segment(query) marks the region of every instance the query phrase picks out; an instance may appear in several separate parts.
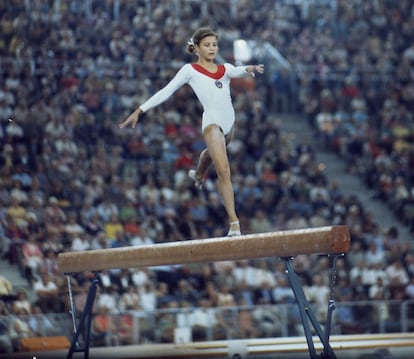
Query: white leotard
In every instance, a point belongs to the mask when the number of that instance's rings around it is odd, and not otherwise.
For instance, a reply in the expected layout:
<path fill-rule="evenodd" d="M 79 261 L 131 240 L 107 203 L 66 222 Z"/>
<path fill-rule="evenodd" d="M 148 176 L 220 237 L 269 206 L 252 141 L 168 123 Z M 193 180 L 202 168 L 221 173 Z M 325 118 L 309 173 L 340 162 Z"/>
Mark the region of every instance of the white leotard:
<path fill-rule="evenodd" d="M 203 107 L 202 126 L 202 132 L 209 125 L 214 124 L 219 125 L 225 135 L 229 133 L 235 121 L 235 116 L 230 91 L 230 82 L 231 78 L 247 76 L 246 66 L 234 66 L 228 63 L 223 65 L 218 65 L 218 69 L 216 73 L 211 73 L 199 65 L 195 64 L 186 64 L 179 70 L 171 81 L 164 87 L 147 100 L 147 101 L 139 107 L 145 112 L 167 100 L 172 94 L 185 84 L 189 84 L 193 90 Z"/>

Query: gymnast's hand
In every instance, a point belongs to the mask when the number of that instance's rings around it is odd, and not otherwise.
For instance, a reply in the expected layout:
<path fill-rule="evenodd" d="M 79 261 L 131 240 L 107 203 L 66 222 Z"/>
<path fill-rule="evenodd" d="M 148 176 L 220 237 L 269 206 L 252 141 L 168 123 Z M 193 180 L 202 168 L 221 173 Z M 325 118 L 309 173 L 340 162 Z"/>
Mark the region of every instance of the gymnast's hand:
<path fill-rule="evenodd" d="M 254 72 L 256 72 L 260 74 L 263 74 L 264 72 L 264 65 L 262 64 L 258 64 L 260 65 L 255 65 L 254 68 Z"/>
<path fill-rule="evenodd" d="M 263 74 L 264 72 L 264 65 L 262 64 L 258 64 L 260 65 L 250 65 L 246 66 L 246 70 L 250 75 L 254 77 L 256 72 L 260 74 Z"/>
<path fill-rule="evenodd" d="M 135 128 L 139 118 L 139 116 L 144 112 L 140 109 L 142 108 L 138 108 L 121 123 L 119 125 L 120 128 L 124 128 L 128 126 L 128 125 L 132 125 L 132 128 Z"/>

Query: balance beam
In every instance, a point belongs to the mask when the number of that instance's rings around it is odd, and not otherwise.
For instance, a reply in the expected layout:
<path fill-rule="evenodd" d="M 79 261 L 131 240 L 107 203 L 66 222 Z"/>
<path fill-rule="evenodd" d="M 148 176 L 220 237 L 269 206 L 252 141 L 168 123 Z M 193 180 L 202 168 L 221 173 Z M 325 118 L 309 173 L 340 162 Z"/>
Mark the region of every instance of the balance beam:
<path fill-rule="evenodd" d="M 223 237 L 173 242 L 135 247 L 125 247 L 110 249 L 91 250 L 82 252 L 68 252 L 60 253 L 58 257 L 59 270 L 63 273 L 73 273 L 85 271 L 97 271 L 113 269 L 122 269 L 203 262 L 210 262 L 271 257 L 290 257 L 313 254 L 318 255 L 340 254 L 345 253 L 349 250 L 350 242 L 350 235 L 347 226 L 327 226 L 315 228 L 282 231 L 256 234 L 250 234 L 233 237 Z"/>

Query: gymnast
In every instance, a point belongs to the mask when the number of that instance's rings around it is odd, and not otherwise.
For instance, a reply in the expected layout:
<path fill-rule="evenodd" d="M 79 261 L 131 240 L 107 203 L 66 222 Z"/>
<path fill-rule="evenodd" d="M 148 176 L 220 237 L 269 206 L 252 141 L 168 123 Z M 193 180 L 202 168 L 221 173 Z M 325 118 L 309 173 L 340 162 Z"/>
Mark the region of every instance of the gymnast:
<path fill-rule="evenodd" d="M 201 152 L 196 169 L 190 170 L 188 174 L 198 189 L 202 188 L 204 179 L 211 164 L 214 165 L 217 176 L 217 186 L 229 219 L 229 230 L 227 236 L 236 236 L 241 235 L 239 219 L 236 213 L 234 195 L 231 179 L 230 169 L 226 147 L 230 142 L 234 134 L 235 115 L 230 92 L 230 78 L 242 77 L 249 74 L 253 77 L 255 73 L 264 73 L 264 65 L 235 66 L 229 63 L 221 64 L 216 64 L 215 59 L 218 53 L 218 35 L 209 28 L 204 27 L 196 30 L 187 45 L 187 52 L 197 55 L 198 59 L 195 63 L 183 65 L 170 82 L 141 105 L 120 124 L 120 129 L 131 125 L 134 129 L 141 114 L 162 103 L 172 96 L 172 94 L 185 84 L 189 84 L 195 93 L 203 108 L 202 123 L 202 132 L 207 148 Z"/>

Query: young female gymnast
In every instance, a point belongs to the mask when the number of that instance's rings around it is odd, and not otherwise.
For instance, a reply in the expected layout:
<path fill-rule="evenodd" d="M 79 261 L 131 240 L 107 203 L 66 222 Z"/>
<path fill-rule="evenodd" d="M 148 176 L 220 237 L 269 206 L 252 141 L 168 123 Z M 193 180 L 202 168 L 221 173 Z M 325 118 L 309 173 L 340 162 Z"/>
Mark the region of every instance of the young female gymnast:
<path fill-rule="evenodd" d="M 239 220 L 236 213 L 234 195 L 231 179 L 230 169 L 226 147 L 233 137 L 234 129 L 235 115 L 230 92 L 230 78 L 242 77 L 248 74 L 254 76 L 255 72 L 264 73 L 264 65 L 234 66 L 228 63 L 221 65 L 214 63 L 219 49 L 218 44 L 218 35 L 209 28 L 202 27 L 196 30 L 187 45 L 187 51 L 198 56 L 197 62 L 190 64 L 185 64 L 176 74 L 170 82 L 141 105 L 120 124 L 120 129 L 131 125 L 134 129 L 141 114 L 162 103 L 172 96 L 172 94 L 185 84 L 189 84 L 192 88 L 203 107 L 202 124 L 202 132 L 207 148 L 201 153 L 196 170 L 189 170 L 189 175 L 195 182 L 197 188 L 202 189 L 203 181 L 209 167 L 213 162 L 217 176 L 217 185 L 223 201 L 229 220 L 230 227 L 227 236 L 236 236 L 241 234 Z"/>

